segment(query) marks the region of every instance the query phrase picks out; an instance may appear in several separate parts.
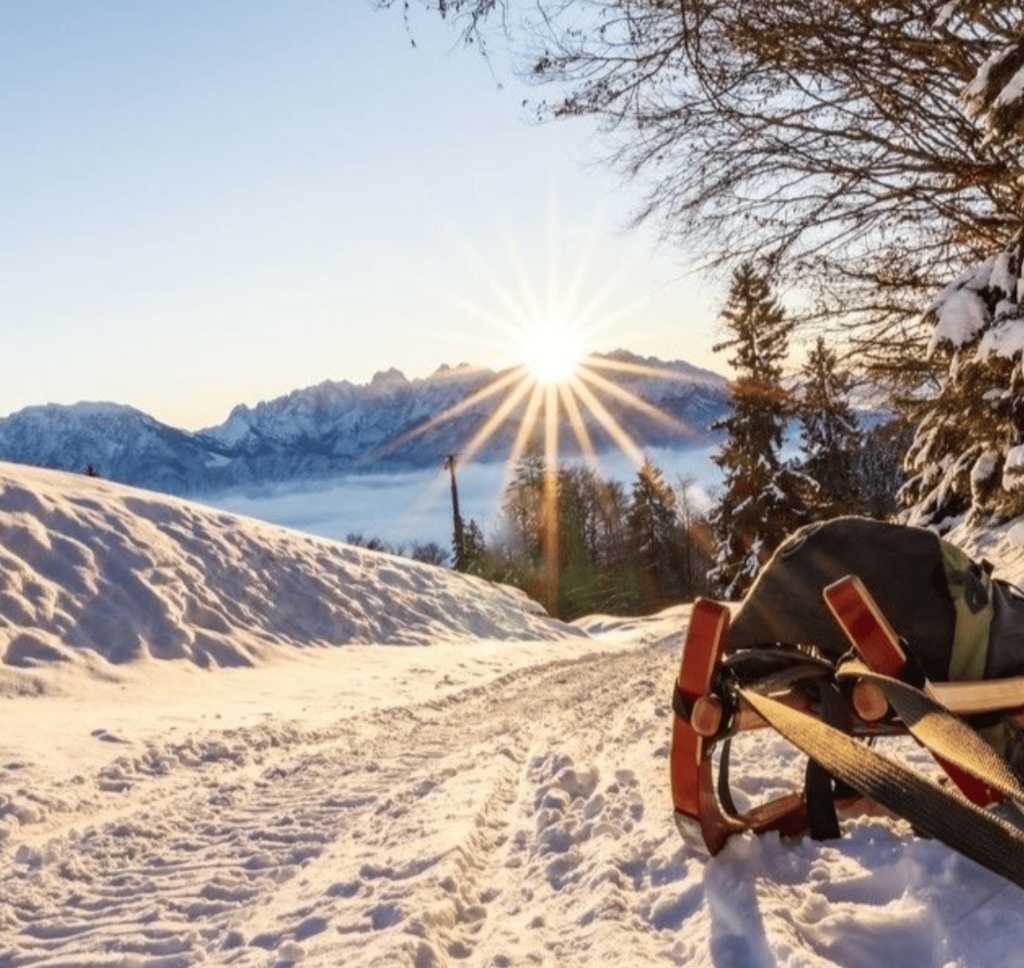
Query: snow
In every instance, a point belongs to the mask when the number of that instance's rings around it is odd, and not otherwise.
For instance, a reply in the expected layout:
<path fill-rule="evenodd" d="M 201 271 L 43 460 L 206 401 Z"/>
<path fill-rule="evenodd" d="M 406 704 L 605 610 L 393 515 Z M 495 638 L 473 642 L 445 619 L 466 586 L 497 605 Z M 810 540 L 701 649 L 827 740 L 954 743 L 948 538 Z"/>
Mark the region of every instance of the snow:
<path fill-rule="evenodd" d="M 961 98 L 966 115 L 970 118 L 976 117 L 989 107 L 1012 105 L 1019 100 L 1024 89 L 1024 70 L 1018 69 L 1007 79 L 1001 79 L 997 90 L 994 83 L 994 78 L 1016 54 L 1018 50 L 1017 44 L 1011 43 L 992 53 L 979 68 L 975 76 L 965 89 Z"/>
<path fill-rule="evenodd" d="M 957 349 L 971 342 L 984 328 L 988 321 L 988 313 L 984 302 L 978 292 L 969 283 L 978 284 L 973 276 L 967 280 L 960 280 L 943 292 L 936 305 L 936 322 L 928 350 L 929 357 L 942 343 L 948 343 Z"/>
<path fill-rule="evenodd" d="M 994 356 L 1010 359 L 1021 355 L 1024 350 L 1024 320 L 1017 318 L 1012 318 L 992 325 L 984 334 L 978 348 L 978 358 L 983 359 Z"/>
<path fill-rule="evenodd" d="M 976 487 L 985 483 L 990 480 L 995 473 L 998 467 L 998 459 L 999 455 L 994 451 L 989 450 L 983 453 L 974 464 L 971 471 L 971 478 L 972 486 Z"/>
<path fill-rule="evenodd" d="M 948 345 L 956 352 L 978 340 L 977 355 L 979 359 L 997 357 L 1012 359 L 1024 353 L 1024 322 L 1018 308 L 1018 281 L 1013 269 L 1010 252 L 1006 251 L 971 268 L 953 283 L 945 288 L 925 314 L 934 319 L 934 327 L 928 349 L 929 357 L 942 345 Z M 1003 294 L 991 311 L 986 302 L 986 293 Z"/>
<path fill-rule="evenodd" d="M 890 963 L 939 968 L 1024 965 L 1021 891 L 897 821 L 865 817 L 844 820 L 844 839 L 828 843 L 743 835 L 713 859 L 679 835 L 672 814 L 667 777 L 672 686 L 689 611 L 683 606 L 643 620 L 596 616 L 570 626 L 551 620 L 510 589 L 177 500 L 88 478 L 0 464 L 0 964 L 1 968 L 245 966 L 590 966 L 684 965 L 693 968 L 869 968 Z M 747 799 L 765 794 L 797 760 L 783 740 L 753 732 L 736 779 Z M 1024 524 L 961 538 L 1015 581 L 1024 576 Z M 926 769 L 926 756 L 909 744 L 900 753 Z"/>

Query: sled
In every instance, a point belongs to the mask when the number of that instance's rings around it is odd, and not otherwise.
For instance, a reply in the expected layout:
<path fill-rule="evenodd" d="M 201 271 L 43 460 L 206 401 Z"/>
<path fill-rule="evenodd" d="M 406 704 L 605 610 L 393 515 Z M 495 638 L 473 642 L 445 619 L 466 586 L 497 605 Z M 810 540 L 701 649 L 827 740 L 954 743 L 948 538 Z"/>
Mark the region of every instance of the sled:
<path fill-rule="evenodd" d="M 848 575 L 823 588 L 824 603 L 850 644 L 851 652 L 837 661 L 817 654 L 813 645 L 729 648 L 731 609 L 722 603 L 701 598 L 694 604 L 673 695 L 673 725 L 670 765 L 673 805 L 680 828 L 697 829 L 709 853 L 718 853 L 733 835 L 777 831 L 784 836 L 838 837 L 838 816 L 856 809 L 888 812 L 908 820 L 918 832 L 935 838 L 1024 888 L 1024 831 L 985 807 L 1005 799 L 1024 803 L 1022 780 L 966 719 L 974 713 L 1020 715 L 1024 709 L 1024 677 L 961 683 L 931 683 L 918 668 L 870 592 L 856 575 Z M 745 812 L 738 811 L 729 792 L 729 745 L 738 733 L 773 727 L 810 758 L 804 788 Z M 909 734 L 931 753 L 950 781 L 940 785 L 875 750 L 868 740 Z"/>

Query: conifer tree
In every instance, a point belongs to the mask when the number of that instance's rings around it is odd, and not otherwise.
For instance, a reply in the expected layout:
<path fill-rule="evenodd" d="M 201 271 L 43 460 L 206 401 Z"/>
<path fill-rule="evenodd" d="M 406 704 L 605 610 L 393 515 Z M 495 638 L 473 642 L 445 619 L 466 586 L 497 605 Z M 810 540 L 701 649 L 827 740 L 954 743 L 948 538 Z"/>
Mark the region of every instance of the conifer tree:
<path fill-rule="evenodd" d="M 911 477 L 900 493 L 900 502 L 909 510 L 908 521 L 944 531 L 964 518 L 974 525 L 994 524 L 1024 514 L 1024 371 L 1021 364 L 1024 347 L 1024 231 L 1021 236 L 997 256 L 971 268 L 942 292 L 926 315 L 935 325 L 930 352 L 948 364 L 948 371 L 937 394 L 922 403 L 915 414 L 919 424 L 904 465 Z"/>
<path fill-rule="evenodd" d="M 866 515 L 883 520 L 897 513 L 899 492 L 906 482 L 904 459 L 913 438 L 913 429 L 902 415 L 869 428 L 862 435 L 862 441 L 854 462 L 854 467 L 860 493 L 864 502 Z"/>
<path fill-rule="evenodd" d="M 711 523 L 719 544 L 719 554 L 710 577 L 728 599 L 741 596 L 776 546 L 792 531 L 811 520 L 818 500 L 818 489 L 812 480 L 786 466 L 780 456 L 786 422 L 795 409 L 782 381 L 791 324 L 773 296 L 767 277 L 745 262 L 734 273 L 727 301 L 721 315 L 730 337 L 715 347 L 715 352 L 731 351 L 728 361 L 738 375 L 731 388 L 731 414 L 715 426 L 726 431 L 727 438 L 714 460 L 724 473 L 723 492 L 711 515 Z"/>
<path fill-rule="evenodd" d="M 798 411 L 802 429 L 803 471 L 817 482 L 830 515 L 860 513 L 866 508 L 858 484 L 855 465 L 861 440 L 857 419 L 849 400 L 849 392 L 853 382 L 852 375 L 839 369 L 837 354 L 829 348 L 820 334 L 802 369 L 803 382 L 802 395 Z"/>
<path fill-rule="evenodd" d="M 481 528 L 472 518 L 464 522 L 461 545 L 455 549 L 454 569 L 464 573 L 480 574 L 483 567 L 486 551 L 486 545 Z"/>
<path fill-rule="evenodd" d="M 675 494 L 666 482 L 662 472 L 650 459 L 646 459 L 639 471 L 633 485 L 631 502 L 627 523 L 636 563 L 638 567 L 641 592 L 649 605 L 658 606 L 679 597 L 679 554 L 681 546 Z"/>

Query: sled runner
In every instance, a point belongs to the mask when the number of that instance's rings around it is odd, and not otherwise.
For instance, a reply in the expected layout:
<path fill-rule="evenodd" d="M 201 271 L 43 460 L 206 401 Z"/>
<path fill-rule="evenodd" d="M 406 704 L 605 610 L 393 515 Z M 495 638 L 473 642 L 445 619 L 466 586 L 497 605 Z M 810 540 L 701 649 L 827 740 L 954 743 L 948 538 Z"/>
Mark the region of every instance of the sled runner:
<path fill-rule="evenodd" d="M 698 828 L 709 851 L 716 854 L 734 833 L 776 830 L 785 835 L 839 836 L 838 811 L 880 808 L 908 820 L 918 832 L 937 839 L 1024 888 L 1024 830 L 985 807 L 1005 799 L 1024 804 L 1021 733 L 1017 719 L 1024 715 L 1024 675 L 983 678 L 990 669 L 1017 671 L 1024 667 L 1024 600 L 932 533 L 859 519 L 839 519 L 797 534 L 779 549 L 734 615 L 725 604 L 702 599 L 694 605 L 673 697 L 674 718 L 670 766 L 674 807 L 679 824 Z M 731 744 L 740 733 L 772 727 L 809 757 L 803 788 L 745 812 L 738 809 L 730 792 Z M 909 734 L 928 750 L 949 779 L 938 784 L 875 749 L 874 738 Z M 926 576 L 926 587 L 914 589 L 912 608 L 883 607 L 877 599 L 915 576 Z M 910 564 L 898 553 L 908 537 L 914 548 Z M 877 537 L 889 543 L 889 554 L 878 558 Z M 895 588 L 888 587 L 886 569 L 900 574 Z M 948 672 L 974 673 L 973 682 L 948 676 Z M 849 566 L 860 564 L 867 581 Z"/>

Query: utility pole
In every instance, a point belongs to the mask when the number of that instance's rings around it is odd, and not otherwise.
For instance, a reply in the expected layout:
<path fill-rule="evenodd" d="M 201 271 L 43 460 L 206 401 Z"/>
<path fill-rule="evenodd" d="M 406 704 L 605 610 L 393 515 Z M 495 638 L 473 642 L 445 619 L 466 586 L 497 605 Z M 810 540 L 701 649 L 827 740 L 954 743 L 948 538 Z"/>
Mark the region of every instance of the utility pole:
<path fill-rule="evenodd" d="M 463 523 L 459 508 L 456 474 L 456 457 L 453 453 L 447 456 L 444 467 L 450 472 L 453 513 L 453 524 L 454 564 L 456 570 L 460 570 L 465 563 L 465 543 Z"/>

